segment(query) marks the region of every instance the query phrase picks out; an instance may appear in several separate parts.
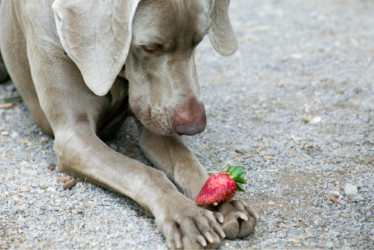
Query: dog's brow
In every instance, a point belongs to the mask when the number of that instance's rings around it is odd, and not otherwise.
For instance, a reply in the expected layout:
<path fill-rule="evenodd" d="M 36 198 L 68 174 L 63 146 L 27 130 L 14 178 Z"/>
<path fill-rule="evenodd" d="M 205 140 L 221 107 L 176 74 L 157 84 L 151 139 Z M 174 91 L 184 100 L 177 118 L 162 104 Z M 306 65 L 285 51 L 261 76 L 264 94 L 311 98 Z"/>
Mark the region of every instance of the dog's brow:
<path fill-rule="evenodd" d="M 147 36 L 149 37 L 145 38 L 146 37 L 139 39 L 138 44 L 141 45 L 159 44 L 163 44 L 170 43 L 171 39 L 166 38 L 158 35 L 153 35 L 155 36 Z"/>

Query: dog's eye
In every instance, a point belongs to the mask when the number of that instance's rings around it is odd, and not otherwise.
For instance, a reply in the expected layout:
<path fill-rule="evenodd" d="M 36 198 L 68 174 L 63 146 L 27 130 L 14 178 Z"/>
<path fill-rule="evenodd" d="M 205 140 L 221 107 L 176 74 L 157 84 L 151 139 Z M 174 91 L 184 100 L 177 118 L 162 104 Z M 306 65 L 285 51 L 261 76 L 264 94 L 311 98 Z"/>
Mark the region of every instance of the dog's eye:
<path fill-rule="evenodd" d="M 144 45 L 140 47 L 145 51 L 145 52 L 158 55 L 162 53 L 162 45 L 158 44 L 153 44 L 151 45 Z"/>

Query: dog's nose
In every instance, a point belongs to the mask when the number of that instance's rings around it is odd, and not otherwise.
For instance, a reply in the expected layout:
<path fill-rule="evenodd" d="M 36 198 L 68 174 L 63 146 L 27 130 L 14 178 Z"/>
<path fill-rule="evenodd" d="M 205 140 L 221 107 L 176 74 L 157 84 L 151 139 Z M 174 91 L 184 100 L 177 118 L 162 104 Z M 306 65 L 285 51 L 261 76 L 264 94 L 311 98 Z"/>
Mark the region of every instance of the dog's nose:
<path fill-rule="evenodd" d="M 177 108 L 174 114 L 174 121 L 173 128 L 176 133 L 180 135 L 194 135 L 200 133 L 204 131 L 206 126 L 206 116 L 204 104 L 199 102 L 195 98 L 191 98 L 181 106 Z"/>

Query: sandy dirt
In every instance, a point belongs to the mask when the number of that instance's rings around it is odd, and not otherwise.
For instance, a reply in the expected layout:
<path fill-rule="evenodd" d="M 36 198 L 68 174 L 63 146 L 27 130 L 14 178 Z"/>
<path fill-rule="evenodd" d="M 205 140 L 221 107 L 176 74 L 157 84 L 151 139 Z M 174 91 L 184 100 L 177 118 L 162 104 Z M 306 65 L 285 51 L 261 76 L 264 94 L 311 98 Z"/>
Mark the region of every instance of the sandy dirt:
<path fill-rule="evenodd" d="M 240 164 L 246 167 L 248 182 L 245 186 L 247 192 L 238 196 L 249 201 L 260 216 L 260 222 L 253 235 L 242 239 L 223 242 L 221 249 L 301 248 L 374 249 L 374 2 L 366 0 L 316 0 L 306 1 L 234 0 L 230 7 L 232 22 L 238 38 L 240 47 L 236 54 L 227 58 L 216 55 L 206 38 L 196 53 L 197 68 L 208 117 L 208 127 L 203 134 L 185 138 L 188 144 L 208 170 L 217 170 L 230 163 Z M 0 108 L 0 248 L 87 248 L 166 249 L 165 240 L 156 227 L 152 218 L 147 217 L 141 208 L 133 201 L 80 180 L 71 190 L 65 190 L 57 178 L 65 175 L 58 173 L 56 157 L 53 152 L 53 140 L 45 135 L 33 122 L 23 103 L 17 103 L 8 109 Z M 148 164 L 138 146 L 134 123 L 130 119 L 117 139 L 106 142 L 114 149 Z M 0 85 L 0 104 L 6 98 L 19 96 L 10 81 Z"/>

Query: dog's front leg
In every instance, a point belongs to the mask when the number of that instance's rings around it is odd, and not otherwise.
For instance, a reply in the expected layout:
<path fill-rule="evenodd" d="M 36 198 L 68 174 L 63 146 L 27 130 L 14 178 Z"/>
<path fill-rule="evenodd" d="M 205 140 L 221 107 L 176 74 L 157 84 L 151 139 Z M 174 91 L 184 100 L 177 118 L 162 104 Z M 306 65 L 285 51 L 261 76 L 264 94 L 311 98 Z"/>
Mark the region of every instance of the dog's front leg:
<path fill-rule="evenodd" d="M 46 53 L 38 46 L 34 46 L 29 58 L 33 77 L 40 104 L 52 128 L 55 138 L 55 150 L 57 155 L 59 170 L 78 177 L 84 180 L 114 191 L 129 197 L 137 202 L 154 216 L 158 226 L 166 238 L 169 248 L 201 248 L 213 242 L 217 247 L 225 235 L 211 212 L 196 206 L 193 201 L 181 194 L 163 172 L 145 165 L 139 162 L 124 156 L 108 147 L 96 134 L 97 124 L 104 110 L 108 107 L 110 98 L 97 96 L 88 89 L 77 67 L 62 53 Z"/>
<path fill-rule="evenodd" d="M 201 208 L 196 207 L 193 202 L 177 191 L 176 187 L 169 180 L 163 172 L 146 166 L 139 162 L 126 157 L 112 150 L 97 137 L 94 134 L 86 124 L 76 125 L 74 129 L 68 127 L 62 132 L 56 133 L 56 152 L 58 156 L 59 166 L 59 170 L 63 171 L 108 189 L 118 192 L 131 198 L 137 202 L 154 216 L 158 226 L 167 239 L 169 247 L 174 248 L 184 247 L 185 248 L 199 248 L 207 245 L 214 242 L 214 246 L 218 246 L 224 236 L 223 232 L 212 213 Z"/>
<path fill-rule="evenodd" d="M 193 153 L 187 148 L 180 137 L 176 136 L 163 136 L 157 135 L 151 132 L 137 121 L 140 139 L 140 144 L 147 158 L 158 168 L 164 171 L 170 179 L 177 183 L 188 197 L 194 200 L 197 196 L 205 182 L 208 176 L 204 168 Z M 222 226 L 227 238 L 231 239 L 244 237 L 253 232 L 258 219 L 257 214 L 243 201 L 236 200 L 231 202 L 226 202 L 217 207 L 210 207 L 209 209 L 216 212 L 217 219 L 223 223 Z"/>
<path fill-rule="evenodd" d="M 85 124 L 75 124 L 74 128 L 70 127 L 66 128 L 63 132 L 59 131 L 56 134 L 56 139 L 55 146 L 58 157 L 59 170 L 73 175 L 82 179 L 127 196 L 134 200 L 153 215 L 158 226 L 166 238 L 170 248 L 200 248 L 208 245 L 208 243 L 214 243 L 214 246 L 218 246 L 224 236 L 223 232 L 212 213 L 196 206 L 192 201 L 180 193 L 170 181 L 165 174 L 158 170 L 146 166 L 139 162 L 126 157 L 112 150 L 96 136 L 92 130 Z"/>
<path fill-rule="evenodd" d="M 208 175 L 204 168 L 196 157 L 185 145 L 181 137 L 175 136 L 163 136 L 152 133 L 137 121 L 139 136 L 139 142 L 142 149 L 148 159 L 159 169 L 166 173 L 168 177 L 174 181 L 181 188 L 186 196 L 193 200 L 195 199 L 208 177 Z"/>

